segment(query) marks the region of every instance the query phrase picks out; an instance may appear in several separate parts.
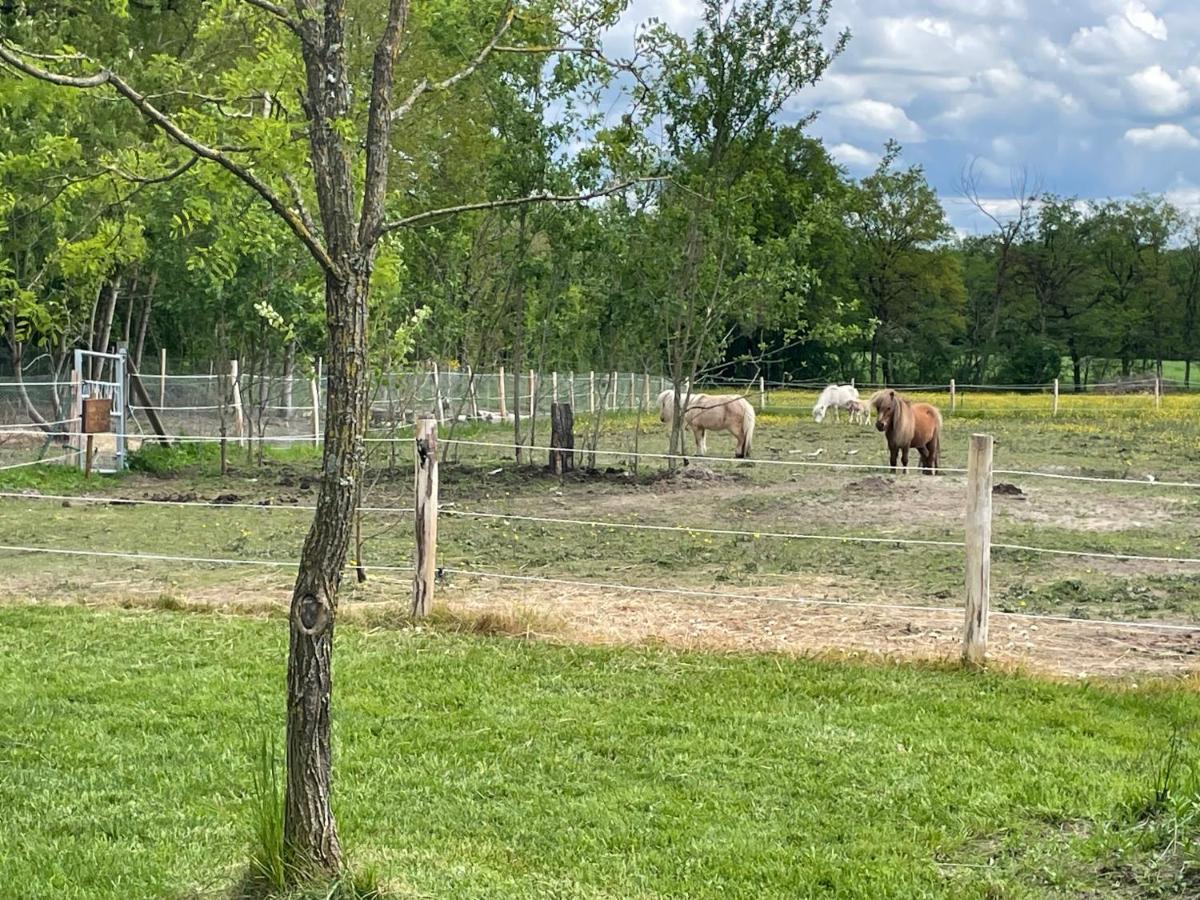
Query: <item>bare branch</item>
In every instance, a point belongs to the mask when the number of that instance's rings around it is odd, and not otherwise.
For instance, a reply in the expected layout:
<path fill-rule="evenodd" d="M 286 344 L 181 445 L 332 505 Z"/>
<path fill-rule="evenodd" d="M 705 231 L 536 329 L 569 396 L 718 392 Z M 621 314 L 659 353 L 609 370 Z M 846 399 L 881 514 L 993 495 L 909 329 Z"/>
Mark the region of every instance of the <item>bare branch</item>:
<path fill-rule="evenodd" d="M 557 53 L 591 57 L 612 69 L 625 72 L 631 75 L 644 90 L 650 90 L 650 86 L 643 77 L 642 70 L 631 60 L 610 58 L 597 47 L 562 45 L 542 45 L 514 46 L 500 45 L 493 48 L 495 53 L 528 54 L 547 55 Z"/>
<path fill-rule="evenodd" d="M 495 50 L 500 40 L 512 25 L 515 19 L 515 8 L 509 3 L 490 41 L 465 68 L 443 80 L 431 83 L 428 79 L 423 79 L 415 85 L 409 96 L 391 113 L 391 120 L 393 124 L 403 118 L 423 95 L 430 91 L 442 91 L 450 88 L 472 75 Z"/>
<path fill-rule="evenodd" d="M 282 177 L 291 192 L 298 213 L 303 223 L 314 235 L 318 234 L 319 230 L 306 207 L 299 184 L 291 174 L 285 172 Z"/>
<path fill-rule="evenodd" d="M 105 164 L 101 164 L 102 169 L 116 175 L 124 180 L 146 185 L 166 183 L 182 175 L 192 168 L 200 160 L 199 156 L 193 155 L 182 165 L 160 176 L 139 176 L 115 166 Z"/>
<path fill-rule="evenodd" d="M 399 229 L 424 224 L 433 220 L 466 212 L 516 206 L 533 203 L 565 203 L 585 201 L 614 194 L 640 183 L 663 181 L 666 176 L 649 176 L 644 178 L 631 179 L 593 191 L 571 195 L 557 195 L 546 192 L 540 192 L 516 198 L 509 198 L 465 204 L 428 211 L 400 219 L 382 226 L 380 230 L 380 236 Z"/>
<path fill-rule="evenodd" d="M 247 4 L 262 10 L 268 13 L 279 21 L 295 34 L 299 37 L 303 37 L 299 26 L 288 14 L 284 8 L 267 0 L 242 0 Z"/>
<path fill-rule="evenodd" d="M 289 227 L 326 271 L 336 275 L 337 269 L 327 251 L 301 220 L 266 184 L 249 170 L 233 160 L 220 149 L 204 145 L 179 127 L 174 121 L 151 104 L 147 99 L 111 70 L 105 69 L 91 76 L 76 78 L 47 71 L 24 60 L 13 46 L 0 41 L 0 60 L 28 76 L 56 85 L 81 89 L 87 89 L 109 85 L 138 109 L 144 117 L 177 143 L 192 151 L 196 156 L 216 163 L 256 192 Z"/>

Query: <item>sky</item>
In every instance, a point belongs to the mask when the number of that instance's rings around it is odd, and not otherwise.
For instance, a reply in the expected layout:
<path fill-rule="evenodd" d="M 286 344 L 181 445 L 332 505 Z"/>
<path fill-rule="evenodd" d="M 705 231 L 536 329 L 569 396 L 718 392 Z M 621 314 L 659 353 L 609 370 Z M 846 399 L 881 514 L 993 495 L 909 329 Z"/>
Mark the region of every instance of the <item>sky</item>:
<path fill-rule="evenodd" d="M 780 118 L 787 123 L 816 110 L 820 113 L 811 128 L 854 177 L 872 170 L 889 136 L 902 142 L 904 162 L 921 164 L 961 233 L 988 231 L 991 223 L 962 199 L 963 173 L 972 165 L 983 197 L 1001 216 L 1010 202 L 1014 177 L 1023 174 L 1042 191 L 1084 198 L 1126 197 L 1141 191 L 1163 193 L 1189 210 L 1200 211 L 1200 0 L 834 0 L 832 25 L 851 29 L 851 43 L 819 84 L 798 94 Z M 624 21 L 633 23 L 655 15 L 686 34 L 697 26 L 696 4 L 682 0 L 633 0 Z"/>

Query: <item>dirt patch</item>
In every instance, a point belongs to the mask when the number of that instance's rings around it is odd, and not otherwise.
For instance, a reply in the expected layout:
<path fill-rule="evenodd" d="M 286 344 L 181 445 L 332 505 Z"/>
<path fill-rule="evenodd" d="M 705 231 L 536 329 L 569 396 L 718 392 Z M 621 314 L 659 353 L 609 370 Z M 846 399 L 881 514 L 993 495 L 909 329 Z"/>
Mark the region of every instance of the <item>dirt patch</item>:
<path fill-rule="evenodd" d="M 617 595 L 590 588 L 528 584 L 516 589 L 462 578 L 443 588 L 440 599 L 458 611 L 537 615 L 553 619 L 565 639 L 602 644 L 661 644 L 684 648 L 726 651 L 780 652 L 797 655 L 833 655 L 932 661 L 957 661 L 961 648 L 962 615 L 956 611 L 875 608 L 851 603 L 813 604 L 752 600 L 715 601 L 665 595 L 625 593 Z M 1062 621 L 993 613 L 990 631 L 989 658 L 996 663 L 1060 677 L 1178 676 L 1200 673 L 1200 626 L 1186 631 L 1161 631 L 1081 621 Z"/>

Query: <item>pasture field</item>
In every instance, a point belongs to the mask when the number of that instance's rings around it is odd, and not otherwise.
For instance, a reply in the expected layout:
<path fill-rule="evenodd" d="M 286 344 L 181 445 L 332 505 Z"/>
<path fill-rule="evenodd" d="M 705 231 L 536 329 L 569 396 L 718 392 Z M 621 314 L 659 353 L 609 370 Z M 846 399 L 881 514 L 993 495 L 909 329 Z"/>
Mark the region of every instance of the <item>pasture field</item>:
<path fill-rule="evenodd" d="M 993 540 L 1021 546 L 1190 559 L 1199 555 L 1200 491 L 1145 480 L 1200 482 L 1200 404 L 1189 398 L 1100 398 L 1051 420 L 1046 396 L 972 395 L 947 421 L 942 474 L 935 478 L 790 463 L 883 464 L 884 441 L 870 427 L 811 421 L 812 395 L 774 393 L 759 419 L 752 464 L 696 459 L 672 474 L 661 459 L 629 456 L 665 450 L 663 426 L 648 416 L 607 415 L 600 424 L 597 469 L 551 477 L 542 452 L 518 467 L 501 426 L 442 426 L 439 614 L 417 627 L 406 616 L 412 546 L 410 431 L 372 447 L 362 526 L 366 583 L 346 577 L 335 664 L 337 811 L 355 867 L 399 896 L 511 897 L 796 896 L 891 897 L 1177 897 L 1200 893 L 1200 565 L 994 550 L 993 609 L 1061 620 L 992 616 L 991 673 L 969 674 L 936 661 L 957 655 L 963 573 L 960 547 L 896 543 L 911 538 L 961 543 L 966 439 L 974 430 L 995 434 L 997 477 Z M 85 480 L 77 471 L 51 467 L 0 472 L 0 544 L 0 577 L 0 895 L 28 897 L 202 897 L 226 895 L 246 862 L 256 741 L 280 723 L 287 599 L 320 468 L 313 447 L 267 448 L 262 465 L 237 448 L 224 478 L 213 444 L 141 451 L 136 473 Z M 1103 624 L 1106 619 L 1183 626 L 1170 632 Z M 1119 479 L 1119 483 L 1036 478 L 1030 471 Z M 729 437 L 711 435 L 710 454 L 728 456 Z M 34 554 L 32 547 L 116 555 Z M 578 443 L 592 422 L 578 417 Z"/>
<path fill-rule="evenodd" d="M 528 609 L 549 628 L 591 641 L 665 640 L 674 644 L 809 651 L 835 649 L 939 657 L 956 652 L 956 615 L 880 609 L 865 604 L 946 609 L 962 604 L 965 459 L 968 434 L 984 430 L 996 436 L 996 481 L 1008 487 L 995 497 L 993 541 L 1007 546 L 1100 554 L 1078 556 L 999 548 L 993 551 L 993 608 L 1002 613 L 1060 615 L 1074 620 L 1159 622 L 1200 628 L 1200 564 L 1168 560 L 1200 558 L 1200 489 L 1149 484 L 1147 480 L 1200 482 L 1200 398 L 1169 394 L 1158 411 L 1147 396 L 1063 396 L 1059 416 L 1051 419 L 1047 395 L 969 394 L 946 422 L 942 462 L 947 472 L 934 478 L 836 466 L 879 466 L 887 462 L 883 440 L 871 427 L 811 420 L 812 394 L 779 392 L 759 416 L 752 464 L 735 465 L 727 459 L 695 460 L 672 475 L 661 458 L 628 459 L 628 452 L 662 453 L 666 446 L 664 427 L 650 416 L 609 415 L 602 419 L 596 469 L 553 478 L 544 471 L 545 452 L 534 452 L 535 465 L 516 466 L 510 446 L 510 427 L 444 424 L 439 561 L 447 573 L 439 594 L 446 603 L 473 611 Z M 233 447 L 231 474 L 219 477 L 215 446 L 143 452 L 139 473 L 87 482 L 70 470 L 14 470 L 0 475 L 9 490 L 130 500 L 121 504 L 8 497 L 0 499 L 0 527 L 11 545 L 203 558 L 204 564 L 0 552 L 0 576 L 14 598 L 70 599 L 138 605 L 234 604 L 259 606 L 284 603 L 316 490 L 319 457 L 313 447 L 269 448 L 261 467 Z M 1141 632 L 1131 644 L 1097 628 L 1064 628 L 1058 623 L 997 616 L 993 628 L 997 658 L 1063 674 L 1118 674 L 1126 669 L 1185 672 L 1200 664 L 1200 632 Z M 412 554 L 410 438 L 403 430 L 393 445 L 373 442 L 362 527 L 364 563 L 375 568 L 364 585 L 350 584 L 346 602 L 404 602 Z M 1123 479 L 1115 483 L 1035 477 L 1027 472 Z M 710 454 L 729 457 L 729 436 L 711 435 Z M 577 444 L 592 424 L 585 413 L 577 422 Z M 837 603 L 819 607 L 767 599 Z M 895 543 L 916 538 L 949 546 Z M 223 560 L 252 560 L 256 565 L 222 565 Z M 1115 559 L 1114 552 L 1152 559 Z M 544 420 L 535 439 L 546 443 Z"/>
<path fill-rule="evenodd" d="M 405 628 L 367 608 L 351 607 L 336 639 L 334 739 L 336 808 L 353 867 L 398 897 L 1186 897 L 1200 892 L 1200 761 L 1196 744 L 1200 694 L 1181 686 L 1068 684 L 926 666 L 823 662 L 776 655 L 594 647 L 456 633 L 448 627 Z M 28 898 L 223 897 L 242 871 L 249 844 L 256 743 L 280 722 L 286 634 L 283 615 L 213 615 L 8 602 L 0 611 L 0 894 Z"/>

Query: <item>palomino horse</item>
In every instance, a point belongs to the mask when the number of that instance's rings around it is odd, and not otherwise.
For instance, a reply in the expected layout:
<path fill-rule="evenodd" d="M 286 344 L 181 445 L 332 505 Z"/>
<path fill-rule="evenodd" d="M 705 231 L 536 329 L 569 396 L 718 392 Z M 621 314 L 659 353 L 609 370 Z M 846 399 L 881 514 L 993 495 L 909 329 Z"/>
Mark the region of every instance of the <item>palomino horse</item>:
<path fill-rule="evenodd" d="M 813 417 L 818 423 L 822 422 L 828 409 L 833 408 L 836 422 L 839 410 L 847 410 L 853 412 L 852 404 L 860 400 L 858 390 L 852 385 L 836 385 L 830 384 L 823 390 L 813 408 Z"/>
<path fill-rule="evenodd" d="M 926 403 L 914 403 L 904 398 L 892 389 L 877 391 L 871 398 L 869 406 L 877 413 L 875 428 L 885 434 L 889 448 L 891 469 L 895 472 L 898 453 L 903 467 L 907 472 L 909 449 L 914 447 L 918 450 L 922 471 L 927 474 L 935 474 L 938 467 L 942 418 L 938 408 Z"/>
<path fill-rule="evenodd" d="M 744 397 L 736 395 L 716 395 L 692 394 L 681 398 L 687 405 L 684 415 L 684 423 L 694 434 L 699 455 L 706 455 L 706 431 L 729 431 L 736 440 L 735 458 L 749 458 L 755 423 L 755 413 L 753 407 Z M 674 414 L 674 389 L 669 389 L 659 394 L 660 419 L 665 424 L 671 424 Z"/>

